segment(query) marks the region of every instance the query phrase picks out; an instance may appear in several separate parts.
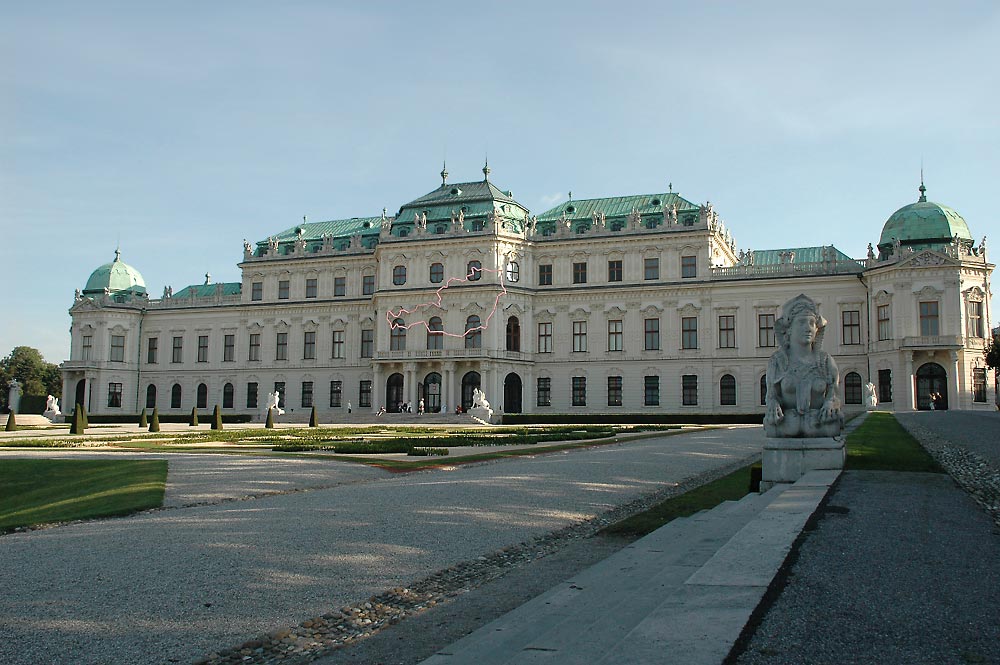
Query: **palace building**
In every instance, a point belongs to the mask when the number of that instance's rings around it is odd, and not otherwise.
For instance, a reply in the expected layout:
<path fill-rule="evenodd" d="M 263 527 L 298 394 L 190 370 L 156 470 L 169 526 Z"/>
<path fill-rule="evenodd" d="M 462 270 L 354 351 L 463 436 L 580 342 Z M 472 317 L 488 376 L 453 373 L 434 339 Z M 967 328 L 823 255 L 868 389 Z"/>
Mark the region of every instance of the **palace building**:
<path fill-rule="evenodd" d="M 61 365 L 65 409 L 82 402 L 91 414 L 137 414 L 144 407 L 177 414 L 220 406 L 224 412 L 260 420 L 270 392 L 277 390 L 290 419 L 304 421 L 313 405 L 328 423 L 352 408 L 363 413 L 424 400 L 428 412 L 471 406 L 473 388 L 482 388 L 494 408 L 510 414 L 763 414 L 764 372 L 776 344 L 774 324 L 783 302 L 803 292 L 816 300 L 826 321 L 824 347 L 839 363 L 842 398 L 848 411 L 862 408 L 864 384 L 874 383 L 881 408 L 900 411 L 929 408 L 931 393 L 940 393 L 939 408 L 992 409 L 995 398 L 982 353 L 990 326 L 990 265 L 984 241 L 976 245 L 965 220 L 951 208 L 927 200 L 922 182 L 918 200 L 890 214 L 867 258 L 853 259 L 831 245 L 742 251 L 710 203 L 696 204 L 673 192 L 568 201 L 536 216 L 491 181 L 486 166 L 483 180 L 451 184 L 444 169 L 439 187 L 387 214 L 297 225 L 243 249 L 240 283 L 204 283 L 150 297 L 139 271 L 116 258 L 94 271 L 72 305 L 72 356 Z"/>

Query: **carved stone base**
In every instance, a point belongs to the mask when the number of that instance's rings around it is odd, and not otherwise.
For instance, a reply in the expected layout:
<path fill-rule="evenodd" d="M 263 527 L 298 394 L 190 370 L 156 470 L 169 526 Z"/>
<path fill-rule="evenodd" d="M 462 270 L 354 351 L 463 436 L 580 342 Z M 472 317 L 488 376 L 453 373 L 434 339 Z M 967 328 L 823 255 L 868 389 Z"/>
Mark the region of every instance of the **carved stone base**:
<path fill-rule="evenodd" d="M 814 470 L 838 470 L 844 468 L 846 456 L 845 441 L 831 438 L 767 438 L 763 447 L 761 493 L 780 483 L 793 483 L 800 479 L 806 472 Z"/>
<path fill-rule="evenodd" d="M 475 419 L 485 424 L 498 424 L 501 418 L 500 414 L 496 414 L 491 408 L 477 407 L 471 407 L 467 413 Z"/>

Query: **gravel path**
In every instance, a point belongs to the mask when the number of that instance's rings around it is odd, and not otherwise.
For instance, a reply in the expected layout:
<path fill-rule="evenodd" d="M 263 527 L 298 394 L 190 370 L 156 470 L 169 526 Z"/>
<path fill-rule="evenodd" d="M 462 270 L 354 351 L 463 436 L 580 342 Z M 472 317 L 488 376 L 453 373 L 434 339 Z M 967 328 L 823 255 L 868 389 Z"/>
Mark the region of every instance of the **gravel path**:
<path fill-rule="evenodd" d="M 874 663 L 906 665 L 924 663 L 1000 663 L 1000 532 L 979 496 L 964 493 L 947 474 L 846 472 L 832 493 L 813 531 L 807 531 L 788 574 L 787 584 L 767 610 L 736 663 L 743 665 Z M 967 453 L 965 445 L 987 455 L 998 434 L 995 415 L 966 412 L 896 415 L 955 477 L 971 477 L 980 482 L 989 475 L 996 484 L 998 469 L 982 465 L 982 456 Z"/>
<path fill-rule="evenodd" d="M 930 411 L 895 414 L 897 420 L 907 428 L 916 425 L 948 440 L 951 444 L 960 446 L 988 460 L 995 468 L 1000 469 L 1000 412 L 972 411 L 950 411 Z"/>
<path fill-rule="evenodd" d="M 593 517 L 611 508 L 759 451 L 763 441 L 759 429 L 732 429 L 701 432 L 445 470 L 404 475 L 232 503 L 184 508 L 0 537 L 0 557 L 5 567 L 5 592 L 0 598 L 0 619 L 5 635 L 0 644 L 0 663 L 185 662 L 282 626 L 289 626 L 448 567 Z"/>

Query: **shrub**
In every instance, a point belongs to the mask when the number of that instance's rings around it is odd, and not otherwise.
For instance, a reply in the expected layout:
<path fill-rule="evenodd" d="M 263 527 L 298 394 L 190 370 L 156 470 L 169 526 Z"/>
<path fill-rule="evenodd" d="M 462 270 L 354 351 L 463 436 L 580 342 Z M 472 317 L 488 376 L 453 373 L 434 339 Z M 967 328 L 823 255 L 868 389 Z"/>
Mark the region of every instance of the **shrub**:
<path fill-rule="evenodd" d="M 87 412 L 85 406 L 80 405 L 82 416 L 82 428 L 85 429 L 89 427 L 89 420 Z M 82 429 L 81 432 L 82 434 Z"/>
<path fill-rule="evenodd" d="M 265 425 L 265 428 L 269 429 L 273 429 L 274 427 L 273 407 L 268 409 Z"/>
<path fill-rule="evenodd" d="M 83 412 L 82 405 L 77 404 L 73 411 L 72 422 L 70 430 L 70 434 L 83 434 L 85 428 L 83 424 Z"/>
<path fill-rule="evenodd" d="M 160 424 L 158 410 L 155 406 L 153 412 L 149 425 L 149 432 L 160 432 Z"/>
<path fill-rule="evenodd" d="M 212 421 L 211 426 L 211 430 L 222 430 L 223 426 L 221 414 L 218 404 L 216 404 L 214 408 Z"/>
<path fill-rule="evenodd" d="M 317 411 L 315 406 L 313 406 L 312 409 L 309 422 L 309 427 L 313 428 L 318 427 L 318 422 Z"/>
<path fill-rule="evenodd" d="M 15 411 L 11 410 L 8 417 L 5 429 L 5 431 L 16 431 L 17 427 L 16 422 Z"/>
<path fill-rule="evenodd" d="M 140 415 L 138 426 L 142 428 L 148 427 L 148 424 L 146 410 L 147 409 L 143 408 Z"/>
<path fill-rule="evenodd" d="M 197 409 L 197 407 L 192 407 L 191 415 L 189 422 L 189 426 L 198 426 L 199 424 Z"/>
<path fill-rule="evenodd" d="M 430 456 L 428 455 L 446 456 L 450 454 L 448 448 L 412 448 L 407 454 L 410 456 Z"/>

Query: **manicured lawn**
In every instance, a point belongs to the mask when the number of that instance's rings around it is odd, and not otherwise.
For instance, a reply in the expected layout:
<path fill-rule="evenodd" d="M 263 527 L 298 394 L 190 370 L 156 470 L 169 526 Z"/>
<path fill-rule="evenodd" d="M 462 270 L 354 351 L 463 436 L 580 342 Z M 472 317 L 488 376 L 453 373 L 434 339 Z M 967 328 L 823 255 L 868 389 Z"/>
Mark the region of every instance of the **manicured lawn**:
<path fill-rule="evenodd" d="M 727 500 L 738 500 L 749 493 L 752 464 L 730 474 L 673 498 L 667 500 L 648 510 L 605 528 L 600 532 L 605 534 L 629 537 L 640 537 L 653 531 L 676 518 L 685 517 L 706 509 L 710 509 Z"/>
<path fill-rule="evenodd" d="M 881 412 L 871 412 L 861 426 L 848 436 L 846 470 L 876 470 L 918 472 L 944 472 L 933 459 L 896 420 L 892 414 Z"/>
<path fill-rule="evenodd" d="M 0 532 L 21 526 L 97 517 L 121 515 L 162 505 L 168 464 L 165 460 L 50 460 L 18 459 L 0 461 Z"/>

